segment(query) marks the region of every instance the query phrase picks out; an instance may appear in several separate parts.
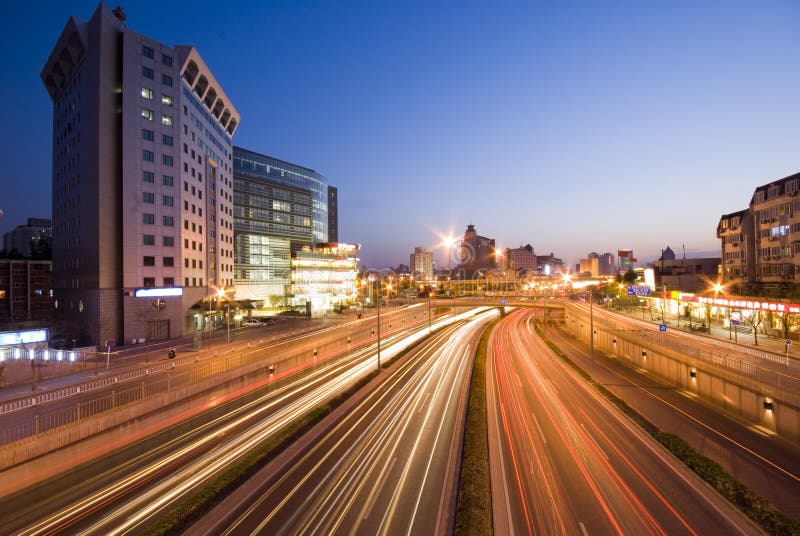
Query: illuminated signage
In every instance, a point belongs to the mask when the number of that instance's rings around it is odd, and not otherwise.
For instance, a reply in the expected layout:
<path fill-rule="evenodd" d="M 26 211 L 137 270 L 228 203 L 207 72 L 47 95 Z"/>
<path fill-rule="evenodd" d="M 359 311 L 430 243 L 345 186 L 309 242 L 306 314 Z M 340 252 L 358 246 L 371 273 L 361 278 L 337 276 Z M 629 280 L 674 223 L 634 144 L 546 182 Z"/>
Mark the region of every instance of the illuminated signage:
<path fill-rule="evenodd" d="M 167 297 L 183 296 L 183 287 L 167 287 L 165 288 L 144 288 L 135 290 L 135 297 L 140 298 Z"/>
<path fill-rule="evenodd" d="M 15 345 L 19 344 L 43 342 L 47 341 L 49 334 L 47 329 L 42 329 L 38 330 L 32 330 L 12 332 L 4 332 L 0 333 L 0 346 Z"/>
<path fill-rule="evenodd" d="M 800 313 L 800 304 L 796 304 L 776 302 L 763 302 L 755 300 L 743 300 L 722 298 L 700 297 L 695 297 L 691 300 L 699 303 L 727 307 L 756 310 L 779 312 Z"/>

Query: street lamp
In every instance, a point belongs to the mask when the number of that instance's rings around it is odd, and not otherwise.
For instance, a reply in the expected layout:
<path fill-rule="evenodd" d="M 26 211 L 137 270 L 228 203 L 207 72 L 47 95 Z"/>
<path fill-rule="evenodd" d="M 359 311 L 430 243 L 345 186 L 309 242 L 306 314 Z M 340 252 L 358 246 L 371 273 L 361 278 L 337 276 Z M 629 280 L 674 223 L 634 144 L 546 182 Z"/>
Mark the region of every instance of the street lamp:
<path fill-rule="evenodd" d="M 449 235 L 443 239 L 443 245 L 447 248 L 448 264 L 448 272 L 451 272 L 451 258 L 452 260 L 451 251 L 451 247 L 455 244 L 456 240 L 453 236 Z"/>
<path fill-rule="evenodd" d="M 378 281 L 377 296 L 377 360 L 378 370 L 380 373 L 381 367 L 380 350 L 380 342 L 381 334 L 380 329 L 381 325 L 380 320 L 380 308 L 382 299 L 381 295 L 381 291 L 382 283 L 380 277 Z"/>

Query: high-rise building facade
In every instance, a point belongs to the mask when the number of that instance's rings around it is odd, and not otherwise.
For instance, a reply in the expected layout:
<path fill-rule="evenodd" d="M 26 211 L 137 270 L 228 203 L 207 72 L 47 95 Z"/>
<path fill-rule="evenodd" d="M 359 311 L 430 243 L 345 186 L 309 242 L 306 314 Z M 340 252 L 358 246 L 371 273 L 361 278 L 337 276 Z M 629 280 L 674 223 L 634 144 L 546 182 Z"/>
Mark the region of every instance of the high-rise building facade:
<path fill-rule="evenodd" d="M 14 323 L 30 321 L 37 322 L 44 324 L 50 320 L 53 300 L 52 294 L 51 277 L 52 262 L 48 260 L 22 260 L 0 259 L 0 330 L 5 329 Z"/>
<path fill-rule="evenodd" d="M 328 243 L 328 183 L 326 178 L 311 169 L 238 147 L 234 147 L 233 162 L 234 173 L 239 177 L 268 181 L 287 186 L 309 191 L 312 199 L 312 213 L 313 239 L 314 243 Z"/>
<path fill-rule="evenodd" d="M 328 185 L 325 177 L 308 168 L 235 146 L 233 158 L 234 179 L 235 241 L 235 282 L 237 300 L 263 301 L 267 306 L 273 300 L 287 298 L 291 293 L 291 255 L 316 244 L 329 243 L 328 236 L 338 236 L 337 189 Z"/>
<path fill-rule="evenodd" d="M 269 301 L 271 296 L 284 297 L 290 293 L 291 277 L 291 253 L 313 244 L 313 226 L 312 221 L 313 209 L 311 191 L 293 187 L 256 177 L 234 174 L 234 255 L 236 300 Z"/>
<path fill-rule="evenodd" d="M 470 223 L 465 231 L 463 239 L 460 243 L 459 250 L 459 256 L 460 264 L 459 269 L 465 272 L 464 276 L 471 279 L 472 273 L 478 270 L 489 270 L 497 267 L 497 257 L 495 249 L 495 239 L 485 237 L 478 235 L 474 225 Z"/>
<path fill-rule="evenodd" d="M 338 190 L 336 187 L 328 185 L 328 243 L 338 243 Z"/>
<path fill-rule="evenodd" d="M 411 273 L 419 282 L 432 281 L 434 280 L 434 265 L 433 252 L 429 251 L 423 247 L 415 247 L 414 251 L 410 255 L 410 261 L 409 268 Z"/>
<path fill-rule="evenodd" d="M 800 283 L 800 172 L 758 187 L 754 191 L 747 209 L 722 216 L 717 228 L 717 236 L 721 242 L 722 275 L 725 281 L 743 286 L 748 292 L 758 291 L 758 287 L 777 287 L 785 283 Z"/>
<path fill-rule="evenodd" d="M 4 235 L 3 240 L 3 248 L 7 254 L 15 252 L 24 258 L 29 258 L 45 250 L 49 253 L 52 243 L 52 220 L 43 218 L 28 218 L 26 225 L 20 225 Z M 42 258 L 41 255 L 36 258 Z"/>
<path fill-rule="evenodd" d="M 192 46 L 168 46 L 126 28 L 123 12 L 101 4 L 88 21 L 70 17 L 40 75 L 53 103 L 53 260 L 54 320 L 62 322 L 65 330 L 99 345 L 178 336 L 202 328 L 203 318 L 192 307 L 205 297 L 233 283 L 233 201 L 232 138 L 240 121 L 239 114 L 197 51 Z"/>
<path fill-rule="evenodd" d="M 510 270 L 516 272 L 522 272 L 520 271 L 535 273 L 537 270 L 537 258 L 532 245 L 528 244 L 518 248 L 508 248 L 502 251 L 500 258 L 499 267 L 504 270 Z"/>

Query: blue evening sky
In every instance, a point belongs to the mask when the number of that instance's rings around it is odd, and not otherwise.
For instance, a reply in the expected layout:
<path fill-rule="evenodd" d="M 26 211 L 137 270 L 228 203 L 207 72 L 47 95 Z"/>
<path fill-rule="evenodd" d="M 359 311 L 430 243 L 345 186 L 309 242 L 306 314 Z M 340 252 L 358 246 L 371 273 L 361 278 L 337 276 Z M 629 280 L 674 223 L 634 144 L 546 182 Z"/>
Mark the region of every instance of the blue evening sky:
<path fill-rule="evenodd" d="M 340 189 L 340 240 L 363 243 L 362 263 L 376 267 L 406 263 L 414 245 L 435 247 L 446 233 L 462 234 L 468 222 L 506 248 L 531 243 L 539 255 L 552 252 L 572 265 L 587 253 L 632 248 L 641 262 L 656 258 L 668 244 L 679 254 L 684 243 L 687 255 L 720 254 L 715 232 L 720 215 L 746 208 L 755 187 L 800 171 L 800 68 L 800 3 L 792 1 L 483 2 L 463 1 L 256 2 L 178 1 L 123 2 L 130 28 L 168 44 L 195 44 L 243 118 L 234 144 L 315 169 Z M 40 70 L 70 14 L 87 20 L 96 8 L 95 1 L 3 2 L 0 8 L 4 29 L 0 36 L 3 112 L 1 234 L 31 216 L 50 216 L 51 103 L 39 79 Z"/>

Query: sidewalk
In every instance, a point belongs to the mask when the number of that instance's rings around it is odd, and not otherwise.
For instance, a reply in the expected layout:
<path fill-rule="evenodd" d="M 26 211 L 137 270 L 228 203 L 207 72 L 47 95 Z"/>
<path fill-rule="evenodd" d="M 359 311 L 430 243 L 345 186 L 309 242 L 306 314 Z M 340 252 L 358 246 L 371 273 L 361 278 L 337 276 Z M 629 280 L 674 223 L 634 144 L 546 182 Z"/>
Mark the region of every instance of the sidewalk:
<path fill-rule="evenodd" d="M 758 344 L 756 345 L 753 333 L 741 333 L 722 327 L 722 322 L 712 321 L 707 333 L 689 328 L 689 323 L 685 319 L 668 316 L 665 320 L 668 330 L 674 330 L 703 337 L 711 338 L 742 347 L 769 353 L 785 358 L 787 354 L 785 340 L 770 338 L 764 334 L 758 333 Z M 651 320 L 650 314 L 646 312 L 643 319 L 640 311 L 632 314 L 625 310 L 617 309 L 608 309 L 610 311 L 652 324 L 656 327 L 662 323 L 661 318 L 654 314 Z M 791 363 L 800 359 L 800 343 L 793 341 L 789 346 L 788 356 Z M 702 323 L 693 321 L 691 326 L 695 327 Z"/>

